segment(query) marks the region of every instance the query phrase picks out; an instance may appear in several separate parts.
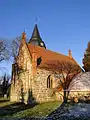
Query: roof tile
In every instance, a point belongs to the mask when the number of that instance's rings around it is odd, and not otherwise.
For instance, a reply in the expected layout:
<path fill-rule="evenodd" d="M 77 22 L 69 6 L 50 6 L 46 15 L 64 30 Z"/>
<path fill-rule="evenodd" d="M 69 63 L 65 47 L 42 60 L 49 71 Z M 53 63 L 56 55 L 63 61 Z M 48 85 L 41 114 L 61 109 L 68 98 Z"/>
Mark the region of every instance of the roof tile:
<path fill-rule="evenodd" d="M 78 64 L 77 63 L 73 58 L 71 58 L 68 56 L 55 52 L 51 51 L 41 47 L 33 45 L 29 43 L 27 45 L 32 56 L 33 51 L 33 49 L 35 53 L 36 51 L 37 58 L 40 58 L 41 56 L 41 60 L 42 60 L 40 65 L 37 67 L 45 67 L 43 66 L 47 63 L 49 63 L 49 61 L 58 61 L 62 62 L 60 61 L 65 61 L 70 62 L 74 64 Z M 51 63 L 54 64 L 53 62 Z"/>

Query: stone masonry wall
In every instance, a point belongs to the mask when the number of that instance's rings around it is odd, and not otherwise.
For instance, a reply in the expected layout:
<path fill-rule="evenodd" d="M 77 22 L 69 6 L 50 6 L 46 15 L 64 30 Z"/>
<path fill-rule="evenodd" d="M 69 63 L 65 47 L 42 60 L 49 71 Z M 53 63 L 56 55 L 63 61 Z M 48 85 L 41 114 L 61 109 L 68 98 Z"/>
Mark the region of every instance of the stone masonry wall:
<path fill-rule="evenodd" d="M 49 71 L 42 69 L 37 69 L 37 73 L 32 82 L 32 88 L 33 96 L 36 100 L 38 102 L 44 102 L 51 101 L 60 100 L 61 98 L 56 96 L 56 94 L 53 95 L 53 88 L 55 88 L 56 87 L 58 83 L 54 77 L 53 73 Z M 52 88 L 47 88 L 47 79 L 50 74 L 53 78 L 53 81 Z"/>
<path fill-rule="evenodd" d="M 21 68 L 22 70 L 17 72 L 20 74 L 14 76 L 15 78 L 15 85 L 12 78 L 12 81 L 11 88 L 10 101 L 20 101 L 20 100 L 22 96 L 21 95 L 23 92 L 24 102 L 27 102 L 28 96 L 28 90 L 31 86 L 31 81 L 30 81 L 32 77 L 32 66 L 31 61 L 30 54 L 27 48 L 26 44 L 23 44 L 21 48 L 20 47 L 21 51 L 20 49 L 19 54 L 17 62 L 18 66 L 21 64 L 22 67 Z M 22 88 L 22 92 L 21 90 Z"/>

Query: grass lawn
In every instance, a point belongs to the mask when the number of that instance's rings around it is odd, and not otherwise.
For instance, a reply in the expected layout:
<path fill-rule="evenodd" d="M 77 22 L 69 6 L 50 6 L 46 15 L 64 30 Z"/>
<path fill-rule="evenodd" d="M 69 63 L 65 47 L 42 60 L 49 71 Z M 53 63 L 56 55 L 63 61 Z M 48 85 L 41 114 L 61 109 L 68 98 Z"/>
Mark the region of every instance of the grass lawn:
<path fill-rule="evenodd" d="M 10 103 L 10 101 L 6 99 L 7 100 L 3 99 L 0 99 L 0 119 L 1 120 L 1 118 L 6 118 L 2 120 L 10 120 L 8 119 L 17 120 L 28 120 L 28 118 L 32 120 L 36 119 L 37 117 L 37 120 L 40 120 L 45 117 L 46 119 L 48 115 L 49 117 L 54 118 L 58 120 L 61 119 L 59 120 L 64 120 L 64 118 L 68 118 L 66 119 L 71 120 L 71 118 L 75 120 L 90 120 L 90 104 L 88 103 L 72 103 L 62 104 L 62 103 L 58 101 L 52 102 L 43 103 L 39 104 L 26 105 L 23 103 Z M 19 119 L 20 118 L 22 119 Z"/>
<path fill-rule="evenodd" d="M 0 97 L 0 108 L 6 106 L 6 105 L 10 105 L 11 104 L 9 100 L 9 97 L 8 99 L 6 98 Z"/>
<path fill-rule="evenodd" d="M 61 103 L 59 102 L 49 102 L 45 103 L 39 104 L 34 107 L 30 109 L 25 110 L 17 113 L 18 114 L 13 114 L 13 117 L 19 117 L 32 116 L 37 116 L 42 117 L 43 115 L 43 117 L 47 116 L 58 107 L 59 107 Z"/>
<path fill-rule="evenodd" d="M 43 117 L 47 116 L 53 111 L 58 108 L 61 104 L 61 102 L 59 101 L 51 102 L 43 103 L 35 105 L 36 104 L 32 105 L 26 105 L 22 103 L 23 104 L 19 103 L 11 103 L 8 101 L 3 101 L 5 102 L 0 102 L 0 118 L 5 117 L 17 118 L 28 117 L 35 116 L 39 117 Z"/>

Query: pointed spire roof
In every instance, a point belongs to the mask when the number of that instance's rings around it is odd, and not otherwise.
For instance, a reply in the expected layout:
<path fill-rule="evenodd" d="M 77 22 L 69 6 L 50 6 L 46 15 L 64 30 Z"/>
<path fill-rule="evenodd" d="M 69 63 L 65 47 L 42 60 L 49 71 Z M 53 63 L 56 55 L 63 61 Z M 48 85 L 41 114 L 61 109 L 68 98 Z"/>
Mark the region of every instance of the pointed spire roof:
<path fill-rule="evenodd" d="M 39 31 L 37 25 L 38 24 L 35 24 L 33 32 L 30 40 L 29 39 L 29 43 L 34 44 L 32 45 L 36 45 L 46 48 L 45 44 L 42 40 L 40 36 Z"/>
<path fill-rule="evenodd" d="M 40 39 L 40 36 L 39 31 L 37 25 L 36 23 L 32 34 L 31 40 L 32 38 L 36 38 Z"/>

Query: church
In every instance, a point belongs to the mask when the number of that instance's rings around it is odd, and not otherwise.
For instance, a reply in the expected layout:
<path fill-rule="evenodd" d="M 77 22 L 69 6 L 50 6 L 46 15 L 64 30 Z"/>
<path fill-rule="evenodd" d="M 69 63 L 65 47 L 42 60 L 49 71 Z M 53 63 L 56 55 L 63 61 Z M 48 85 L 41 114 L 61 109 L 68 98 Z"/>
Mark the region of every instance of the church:
<path fill-rule="evenodd" d="M 12 64 L 12 75 L 11 88 L 10 97 L 10 101 L 17 101 L 15 102 L 21 101 L 25 103 L 29 103 L 30 102 L 35 101 L 39 103 L 43 102 L 59 100 L 62 100 L 62 96 L 58 93 L 60 92 L 56 92 L 55 95 L 52 95 L 53 91 L 53 88 L 57 87 L 59 83 L 59 79 L 55 76 L 55 71 L 54 73 L 52 69 L 50 70 L 49 70 L 49 66 L 47 66 L 48 69 L 46 69 L 45 65 L 52 64 L 52 66 L 54 65 L 53 62 L 48 62 L 51 61 L 67 61 L 77 64 L 72 55 L 70 50 L 68 51 L 68 55 L 63 55 L 63 54 L 48 50 L 46 45 L 45 44 L 45 43 L 41 38 L 37 25 L 36 23 L 31 37 L 29 41 L 27 43 L 26 40 L 26 34 L 24 31 L 22 34 L 22 38 L 19 50 L 18 55 L 14 64 Z"/>

